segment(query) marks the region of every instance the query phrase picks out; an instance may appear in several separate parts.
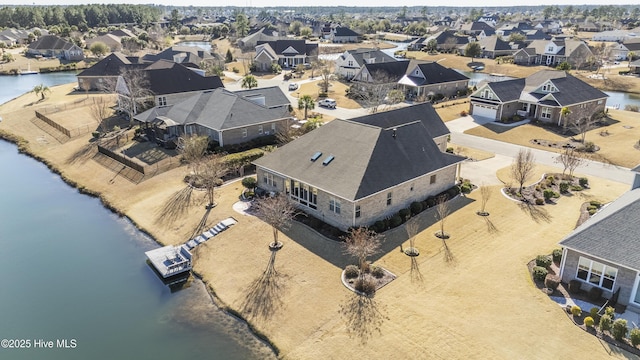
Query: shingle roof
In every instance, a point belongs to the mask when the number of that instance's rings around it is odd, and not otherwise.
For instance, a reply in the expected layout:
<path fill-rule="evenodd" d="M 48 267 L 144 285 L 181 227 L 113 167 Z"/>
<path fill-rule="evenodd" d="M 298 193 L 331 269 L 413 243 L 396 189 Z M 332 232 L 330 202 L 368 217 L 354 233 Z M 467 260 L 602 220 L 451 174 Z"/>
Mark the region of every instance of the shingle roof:
<path fill-rule="evenodd" d="M 223 130 L 256 124 L 268 121 L 286 118 L 290 116 L 287 107 L 266 107 L 249 100 L 247 96 L 239 95 L 222 88 L 209 91 L 205 91 L 191 97 L 186 100 L 172 106 L 160 107 L 155 107 L 135 116 L 137 120 L 146 122 L 154 120 L 157 116 L 163 116 L 180 124 L 191 124 L 195 123 L 216 130 Z"/>
<path fill-rule="evenodd" d="M 265 97 L 265 106 L 270 108 L 275 107 L 290 105 L 290 101 L 278 86 L 274 86 L 272 87 L 254 88 L 252 89 L 236 91 L 234 93 L 238 95 L 246 98 L 255 97 Z"/>
<path fill-rule="evenodd" d="M 37 50 L 47 50 L 51 49 L 58 50 L 68 50 L 76 45 L 54 35 L 44 35 L 37 40 L 30 44 L 27 48 Z"/>
<path fill-rule="evenodd" d="M 386 124 L 398 124 L 392 128 L 386 128 L 369 124 L 374 121 L 361 118 L 357 120 L 335 120 L 293 141 L 273 152 L 255 161 L 256 165 L 307 183 L 342 198 L 353 201 L 376 193 L 410 180 L 462 161 L 461 157 L 441 152 L 432 139 L 424 121 L 401 118 L 403 112 L 394 110 L 387 112 L 388 119 L 381 121 Z M 321 161 L 310 162 L 310 157 L 317 152 L 322 152 L 321 160 L 333 154 L 334 158 L 326 167 Z"/>
<path fill-rule="evenodd" d="M 361 35 L 351 29 L 346 27 L 336 27 L 335 29 L 334 36 L 341 36 L 350 37 L 359 36 Z"/>
<path fill-rule="evenodd" d="M 223 87 L 221 79 L 217 76 L 201 76 L 193 71 L 182 65 L 166 60 L 159 60 L 145 68 L 148 77 L 150 90 L 156 95 L 170 94 L 195 91 L 210 90 Z"/>
<path fill-rule="evenodd" d="M 298 54 L 303 54 L 312 55 L 317 54 L 318 50 L 318 44 L 312 43 L 308 43 L 304 40 L 276 40 L 274 41 L 258 41 L 258 45 L 267 43 L 274 50 L 276 54 L 280 55 L 284 52 L 290 48 L 294 49 Z"/>
<path fill-rule="evenodd" d="M 512 50 L 509 43 L 496 36 L 490 36 L 479 40 L 478 42 L 480 46 L 483 50 L 492 52 L 495 51 Z"/>
<path fill-rule="evenodd" d="M 351 121 L 376 126 L 383 128 L 392 128 L 414 121 L 421 121 L 432 139 L 441 136 L 448 135 L 450 132 L 433 107 L 428 103 L 424 103 L 416 105 L 401 108 L 394 111 L 386 111 L 360 117 L 350 119 Z"/>
<path fill-rule="evenodd" d="M 401 79 L 401 83 L 409 85 L 418 86 L 430 85 L 449 82 L 469 80 L 469 78 L 462 74 L 452 69 L 443 66 L 435 62 L 416 62 L 411 64 L 407 70 L 408 72 L 406 76 Z M 426 78 L 418 77 L 411 75 L 416 65 L 425 77 Z"/>
<path fill-rule="evenodd" d="M 358 49 L 346 51 L 348 52 L 360 66 L 366 63 L 371 61 L 370 59 L 373 59 L 372 63 L 381 63 L 396 62 L 398 60 L 391 56 L 380 50 L 367 48 L 358 48 Z M 340 56 L 345 60 L 345 53 Z M 370 61 L 365 61 L 365 59 L 369 59 Z"/>
<path fill-rule="evenodd" d="M 390 62 L 374 63 L 366 63 L 364 66 L 367 70 L 373 80 L 381 80 L 375 78 L 381 75 L 388 78 L 390 82 L 397 82 L 405 75 L 410 62 L 408 61 L 395 61 Z"/>
<path fill-rule="evenodd" d="M 213 60 L 214 58 L 208 51 L 196 46 L 173 46 L 157 54 L 147 54 L 142 58 L 146 61 L 150 61 L 154 62 L 161 59 L 178 62 L 179 63 L 189 63 L 199 65 L 204 60 Z"/>
<path fill-rule="evenodd" d="M 95 64 L 94 65 L 78 74 L 78 76 L 116 76 L 121 74 L 125 69 L 138 67 L 141 68 L 145 65 L 132 63 L 129 58 L 126 57 L 121 53 L 116 52 L 112 53 Z"/>
<path fill-rule="evenodd" d="M 640 270 L 640 222 L 638 222 L 638 214 L 640 214 L 640 187 L 626 193 L 616 200 L 605 207 L 577 228 L 560 242 L 561 245 L 570 249 L 597 257 L 636 270 Z"/>

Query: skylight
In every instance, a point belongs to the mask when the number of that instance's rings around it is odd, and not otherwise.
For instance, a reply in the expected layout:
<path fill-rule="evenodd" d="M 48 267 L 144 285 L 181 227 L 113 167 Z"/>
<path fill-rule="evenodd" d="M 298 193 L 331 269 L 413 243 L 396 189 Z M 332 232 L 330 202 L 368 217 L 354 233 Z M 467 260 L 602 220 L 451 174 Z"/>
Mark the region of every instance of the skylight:
<path fill-rule="evenodd" d="M 311 158 L 310 160 L 312 161 L 316 161 L 322 154 L 322 152 L 316 152 Z"/>
<path fill-rule="evenodd" d="M 333 160 L 334 160 L 335 157 L 333 155 L 329 155 L 323 162 L 322 164 L 326 166 L 327 165 Z"/>

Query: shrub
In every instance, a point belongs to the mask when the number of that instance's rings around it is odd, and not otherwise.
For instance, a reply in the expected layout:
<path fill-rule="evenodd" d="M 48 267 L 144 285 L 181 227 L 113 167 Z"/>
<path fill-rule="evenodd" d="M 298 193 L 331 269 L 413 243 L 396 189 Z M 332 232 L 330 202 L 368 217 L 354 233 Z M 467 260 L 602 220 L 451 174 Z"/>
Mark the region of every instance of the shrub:
<path fill-rule="evenodd" d="M 632 345 L 635 347 L 639 344 L 640 344 L 640 329 L 636 328 L 634 328 L 630 330 L 629 335 L 630 340 Z"/>
<path fill-rule="evenodd" d="M 543 267 L 537 266 L 536 265 L 533 269 L 533 276 L 535 280 L 540 281 L 544 281 L 548 273 L 547 269 Z"/>
<path fill-rule="evenodd" d="M 613 323 L 611 332 L 614 338 L 619 341 L 626 337 L 626 336 L 628 332 L 627 321 L 626 319 L 618 319 L 613 322 Z"/>
<path fill-rule="evenodd" d="M 555 177 L 550 175 L 551 176 L 547 176 L 546 179 L 547 184 L 552 185 L 553 185 L 555 181 Z"/>
<path fill-rule="evenodd" d="M 538 205 L 543 205 L 545 201 L 544 199 L 540 198 L 535 198 L 535 204 Z"/>
<path fill-rule="evenodd" d="M 472 190 L 473 186 L 469 181 L 466 181 L 460 185 L 460 191 L 465 194 L 469 194 Z"/>
<path fill-rule="evenodd" d="M 401 216 L 397 213 L 396 212 L 389 220 L 389 226 L 390 228 L 394 228 L 402 224 L 402 220 Z"/>
<path fill-rule="evenodd" d="M 447 153 L 449 153 L 453 154 L 454 150 L 454 148 L 452 147 L 447 147 L 446 150 Z"/>
<path fill-rule="evenodd" d="M 574 279 L 569 282 L 568 288 L 569 292 L 574 294 L 578 293 L 581 289 L 581 282 L 578 280 Z"/>
<path fill-rule="evenodd" d="M 380 233 L 384 232 L 386 230 L 386 226 L 384 221 L 382 220 L 377 220 L 373 225 L 373 227 L 372 227 L 375 232 Z"/>
<path fill-rule="evenodd" d="M 559 286 L 560 282 L 560 279 L 556 276 L 548 273 L 544 280 L 545 287 L 555 290 Z"/>
<path fill-rule="evenodd" d="M 93 138 L 98 139 L 100 137 L 101 133 L 98 131 L 93 131 L 92 134 Z"/>
<path fill-rule="evenodd" d="M 588 292 L 588 296 L 590 300 L 595 301 L 599 299 L 602 295 L 602 289 L 597 287 L 592 287 Z"/>
<path fill-rule="evenodd" d="M 436 200 L 433 196 L 429 196 L 426 200 L 427 206 L 429 208 L 435 206 L 436 202 Z"/>
<path fill-rule="evenodd" d="M 585 187 L 588 185 L 588 179 L 584 177 L 581 177 L 579 180 L 579 182 L 580 186 Z"/>
<path fill-rule="evenodd" d="M 234 73 L 239 73 L 239 69 L 238 69 L 235 67 L 233 67 L 232 70 Z M 252 70 L 250 71 L 252 71 L 256 70 L 254 69 Z"/>
<path fill-rule="evenodd" d="M 384 271 L 382 267 L 376 266 L 372 266 L 371 269 L 371 274 L 376 278 L 382 278 L 384 275 Z"/>
<path fill-rule="evenodd" d="M 571 312 L 573 316 L 580 316 L 582 312 L 581 308 L 577 305 L 573 305 L 571 308 Z"/>
<path fill-rule="evenodd" d="M 355 283 L 354 288 L 358 291 L 362 292 L 368 295 L 372 295 L 375 293 L 376 289 L 375 290 L 375 285 L 372 281 L 365 279 L 357 279 Z"/>
<path fill-rule="evenodd" d="M 628 104 L 626 105 L 625 106 L 625 111 L 638 112 L 640 111 L 640 107 L 637 105 Z"/>
<path fill-rule="evenodd" d="M 562 255 L 562 249 L 554 249 L 552 252 L 552 259 L 553 261 L 558 263 L 561 261 Z"/>
<path fill-rule="evenodd" d="M 462 110 L 460 113 L 460 117 L 461 116 L 463 117 L 468 115 L 467 111 L 466 110 Z"/>
<path fill-rule="evenodd" d="M 602 315 L 600 319 L 599 326 L 601 331 L 607 331 L 611 329 L 612 325 L 612 320 L 611 316 L 610 316 L 606 314 Z"/>
<path fill-rule="evenodd" d="M 605 314 L 611 317 L 611 319 L 614 319 L 615 315 L 615 311 L 614 307 L 610 306 L 609 306 L 605 308 Z"/>
<path fill-rule="evenodd" d="M 538 255 L 536 258 L 536 265 L 544 268 L 548 268 L 551 264 L 552 260 L 546 255 Z"/>
<path fill-rule="evenodd" d="M 571 191 L 582 191 L 583 189 L 583 187 L 579 185 L 571 185 L 570 187 Z"/>
<path fill-rule="evenodd" d="M 411 215 L 411 210 L 408 208 L 404 208 L 399 210 L 399 214 L 403 222 L 409 219 Z"/>
<path fill-rule="evenodd" d="M 422 203 L 420 202 L 412 202 L 410 206 L 411 213 L 415 215 L 420 213 L 423 209 Z"/>
<path fill-rule="evenodd" d="M 562 182 L 561 184 L 560 182 L 559 188 L 561 193 L 567 193 L 569 190 L 570 184 L 566 182 Z"/>
<path fill-rule="evenodd" d="M 256 187 L 257 183 L 257 182 L 256 178 L 252 177 L 246 177 L 242 179 L 242 182 L 241 182 L 244 187 L 248 189 L 253 189 Z"/>
<path fill-rule="evenodd" d="M 584 325 L 588 328 L 592 328 L 594 325 L 594 319 L 592 317 L 588 316 L 584 318 Z"/>
<path fill-rule="evenodd" d="M 454 197 L 460 193 L 460 188 L 459 190 L 458 186 L 454 186 L 452 187 L 446 191 L 446 193 L 448 196 L 447 200 L 454 198 Z"/>
<path fill-rule="evenodd" d="M 359 270 L 357 266 L 355 265 L 348 265 L 345 269 L 345 277 L 349 279 L 355 278 L 359 276 Z"/>
<path fill-rule="evenodd" d="M 559 197 L 559 194 L 558 194 L 554 191 L 551 189 L 545 189 L 543 193 L 545 200 L 548 200 L 552 198 L 556 198 Z"/>
<path fill-rule="evenodd" d="M 595 152 L 596 148 L 595 144 L 594 143 L 590 141 L 586 141 L 581 149 L 582 151 L 587 152 Z"/>
<path fill-rule="evenodd" d="M 602 206 L 602 203 L 598 201 L 594 200 L 592 200 L 591 202 L 590 200 L 590 205 L 595 207 L 598 208 Z"/>

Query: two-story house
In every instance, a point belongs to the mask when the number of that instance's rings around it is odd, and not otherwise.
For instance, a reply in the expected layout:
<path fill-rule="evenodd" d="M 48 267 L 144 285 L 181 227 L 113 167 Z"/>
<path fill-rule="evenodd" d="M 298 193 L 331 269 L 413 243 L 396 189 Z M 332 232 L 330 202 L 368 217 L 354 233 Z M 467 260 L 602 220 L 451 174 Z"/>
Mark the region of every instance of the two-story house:
<path fill-rule="evenodd" d="M 255 48 L 256 52 L 254 59 L 258 71 L 269 72 L 273 64 L 278 64 L 283 68 L 295 68 L 298 64 L 310 63 L 316 59 L 318 55 L 318 43 L 309 43 L 304 40 L 276 40 L 264 42 L 260 40 Z"/>
<path fill-rule="evenodd" d="M 561 63 L 566 61 L 574 67 L 580 67 L 585 64 L 587 59 L 594 55 L 587 45 L 582 40 L 568 39 L 554 39 L 550 40 L 533 40 L 526 48 L 518 50 L 514 55 L 514 64 L 527 65 L 538 64 L 550 66 L 556 66 Z"/>
<path fill-rule="evenodd" d="M 359 70 L 366 64 L 376 64 L 394 62 L 398 62 L 395 58 L 378 49 L 360 48 L 362 49 L 348 50 L 341 54 L 335 61 L 335 73 L 338 75 L 347 79 L 352 79 Z"/>

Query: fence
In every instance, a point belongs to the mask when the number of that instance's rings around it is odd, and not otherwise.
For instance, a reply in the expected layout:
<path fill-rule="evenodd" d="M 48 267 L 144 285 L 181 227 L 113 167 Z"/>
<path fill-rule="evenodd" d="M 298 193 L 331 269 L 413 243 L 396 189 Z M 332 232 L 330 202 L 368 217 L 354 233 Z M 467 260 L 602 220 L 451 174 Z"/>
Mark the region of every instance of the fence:
<path fill-rule="evenodd" d="M 98 146 L 98 151 L 102 154 L 136 171 L 145 175 L 153 176 L 172 169 L 180 165 L 180 160 L 173 157 L 166 158 L 150 165 L 142 165 L 125 156 L 99 145 Z"/>
<path fill-rule="evenodd" d="M 71 136 L 71 132 L 67 129 L 57 123 L 38 111 L 35 111 L 36 117 L 62 133 L 68 137 L 70 138 Z"/>

